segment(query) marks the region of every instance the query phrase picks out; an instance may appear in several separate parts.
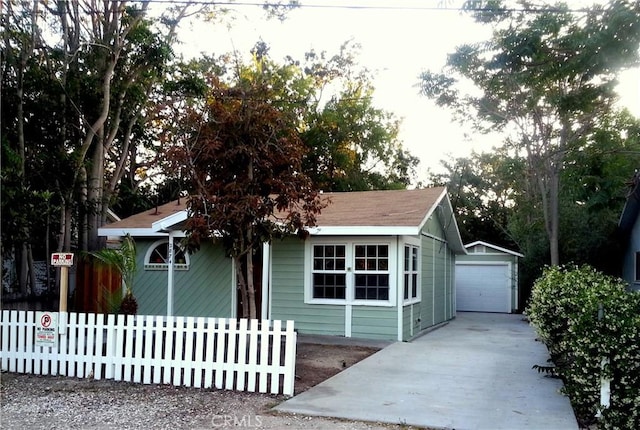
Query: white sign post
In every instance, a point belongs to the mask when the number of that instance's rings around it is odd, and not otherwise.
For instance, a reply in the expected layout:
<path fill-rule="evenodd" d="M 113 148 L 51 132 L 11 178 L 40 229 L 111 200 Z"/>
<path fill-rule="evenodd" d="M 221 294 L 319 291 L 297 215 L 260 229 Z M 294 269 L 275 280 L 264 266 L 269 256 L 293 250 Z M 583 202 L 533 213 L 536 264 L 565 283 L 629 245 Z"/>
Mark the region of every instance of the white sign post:
<path fill-rule="evenodd" d="M 35 342 L 36 346 L 40 346 L 55 347 L 57 343 L 58 325 L 58 316 L 56 313 L 48 312 L 36 312 L 36 338 Z"/>
<path fill-rule="evenodd" d="M 61 318 L 59 334 L 66 334 L 66 328 L 67 305 L 68 287 L 68 268 L 73 265 L 73 261 L 74 253 L 53 253 L 51 257 L 51 265 L 53 266 L 60 267 L 60 286 L 59 309 Z"/>

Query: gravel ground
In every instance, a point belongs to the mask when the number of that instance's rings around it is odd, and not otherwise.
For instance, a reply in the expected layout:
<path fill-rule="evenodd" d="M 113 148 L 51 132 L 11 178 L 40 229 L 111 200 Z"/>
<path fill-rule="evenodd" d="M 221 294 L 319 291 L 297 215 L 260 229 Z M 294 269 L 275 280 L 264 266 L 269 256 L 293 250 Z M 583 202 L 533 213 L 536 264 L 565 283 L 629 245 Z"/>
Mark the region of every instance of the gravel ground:
<path fill-rule="evenodd" d="M 244 428 L 263 429 L 352 429 L 356 430 L 373 429 L 408 429 L 416 428 L 400 424 L 395 425 L 353 421 L 279 413 L 271 410 L 276 405 L 286 399 L 282 396 L 207 389 L 186 388 L 163 385 L 147 385 L 101 380 L 3 373 L 0 376 L 1 391 L 0 428 L 6 429 L 208 429 Z M 296 394 L 303 391 L 373 353 L 374 349 L 317 345 L 301 345 L 298 350 L 296 373 Z"/>
<path fill-rule="evenodd" d="M 0 428 L 5 429 L 212 429 L 220 428 L 305 429 L 388 429 L 411 428 L 406 426 L 338 420 L 328 418 L 283 414 L 271 411 L 272 407 L 285 399 L 281 396 L 275 396 L 216 390 L 185 388 L 157 385 L 146 385 L 109 381 L 100 381 L 71 378 L 3 373 L 1 381 L 2 389 Z"/>

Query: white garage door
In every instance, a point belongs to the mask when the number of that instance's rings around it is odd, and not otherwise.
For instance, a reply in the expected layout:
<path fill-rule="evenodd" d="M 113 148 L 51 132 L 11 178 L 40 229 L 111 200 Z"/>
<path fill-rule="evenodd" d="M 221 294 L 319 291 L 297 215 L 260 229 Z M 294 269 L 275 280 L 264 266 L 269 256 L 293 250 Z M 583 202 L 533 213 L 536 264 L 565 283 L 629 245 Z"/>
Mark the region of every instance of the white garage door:
<path fill-rule="evenodd" d="M 456 306 L 458 311 L 501 312 L 511 313 L 511 291 L 509 277 L 509 266 L 505 264 L 485 265 L 456 264 Z"/>

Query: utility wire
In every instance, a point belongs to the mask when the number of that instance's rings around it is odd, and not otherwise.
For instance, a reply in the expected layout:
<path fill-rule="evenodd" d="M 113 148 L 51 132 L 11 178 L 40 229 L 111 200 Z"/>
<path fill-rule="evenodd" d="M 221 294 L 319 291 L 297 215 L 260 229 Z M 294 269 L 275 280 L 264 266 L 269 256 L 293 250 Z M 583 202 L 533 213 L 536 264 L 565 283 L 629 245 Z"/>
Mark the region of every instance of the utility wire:
<path fill-rule="evenodd" d="M 199 1 L 179 0 L 139 0 L 140 3 L 175 4 L 190 4 L 208 6 L 225 6 L 254 7 L 274 7 L 294 9 L 298 8 L 305 9 L 328 9 L 361 10 L 400 11 L 440 11 L 473 12 L 505 13 L 512 12 L 535 13 L 586 13 L 590 11 L 588 8 L 566 9 L 551 7 L 546 8 L 542 7 L 537 8 L 533 7 L 509 7 L 491 8 L 473 7 L 467 8 L 461 7 L 439 6 L 430 6 L 424 5 L 418 6 L 396 5 L 350 4 L 341 4 L 295 3 L 297 4 L 262 2 L 245 2 L 221 1 L 203 0 Z"/>

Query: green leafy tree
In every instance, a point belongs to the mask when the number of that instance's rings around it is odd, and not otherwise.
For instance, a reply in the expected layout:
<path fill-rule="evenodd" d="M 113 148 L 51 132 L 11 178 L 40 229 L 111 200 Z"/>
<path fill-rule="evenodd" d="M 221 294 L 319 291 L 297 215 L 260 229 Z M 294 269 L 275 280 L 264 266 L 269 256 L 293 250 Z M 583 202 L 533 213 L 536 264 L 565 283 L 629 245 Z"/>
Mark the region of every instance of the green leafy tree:
<path fill-rule="evenodd" d="M 594 132 L 611 111 L 615 98 L 616 72 L 638 63 L 640 36 L 640 4 L 622 0 L 592 7 L 582 13 L 576 13 L 563 4 L 537 6 L 525 1 L 518 2 L 518 7 L 505 7 L 502 1 L 472 2 L 477 20 L 493 27 L 493 36 L 489 41 L 461 46 L 448 58 L 445 73 L 425 72 L 422 76 L 422 92 L 440 105 L 452 108 L 460 118 L 468 120 L 479 129 L 503 130 L 509 136 L 505 143 L 513 152 L 523 155 L 527 163 L 525 174 L 530 184 L 528 188 L 537 199 L 536 208 L 542 216 L 547 237 L 551 264 L 556 265 L 560 262 L 561 212 L 560 208 L 561 178 L 570 154 L 580 150 L 594 139 Z M 459 82 L 469 82 L 479 91 L 463 94 Z"/>
<path fill-rule="evenodd" d="M 304 125 L 301 130 L 302 139 L 309 148 L 309 152 L 304 161 L 304 169 L 324 191 L 347 191 L 381 189 L 404 189 L 415 180 L 415 169 L 420 161 L 404 149 L 398 138 L 399 122 L 392 114 L 374 106 L 373 101 L 374 88 L 368 70 L 356 66 L 358 46 L 346 42 L 337 54 L 328 58 L 327 53 L 308 52 L 302 65 L 305 75 L 314 81 L 314 92 L 309 100 L 309 106 L 304 117 Z"/>
<path fill-rule="evenodd" d="M 568 153 L 562 174 L 559 204 L 562 224 L 559 249 L 562 260 L 580 264 L 588 264 L 610 275 L 619 276 L 621 256 L 626 241 L 617 234 L 617 223 L 626 199 L 627 185 L 640 161 L 640 122 L 624 110 L 601 119 L 599 127 L 592 133 L 592 137 L 580 150 Z M 525 256 L 520 268 L 521 298 L 527 299 L 529 286 L 540 276 L 542 268 L 549 262 L 549 248 L 539 201 L 530 189 L 531 183 L 526 180 L 528 163 L 524 156 L 516 156 L 503 146 L 490 153 L 475 154 L 443 163 L 445 171 L 430 178 L 432 182 L 449 187 L 462 237 L 465 242 L 483 240 L 523 252 Z"/>
<path fill-rule="evenodd" d="M 430 174 L 429 181 L 437 185 L 447 186 L 456 214 L 456 218 L 462 238 L 465 243 L 481 240 L 508 248 L 519 248 L 519 238 L 513 236 L 508 226 L 515 207 L 519 203 L 524 192 L 522 183 L 523 161 L 497 149 L 494 153 L 473 153 L 468 157 L 463 157 L 443 162 L 444 172 L 437 174 Z"/>

